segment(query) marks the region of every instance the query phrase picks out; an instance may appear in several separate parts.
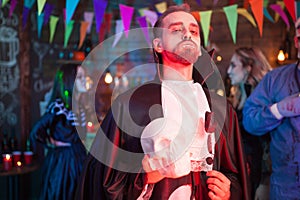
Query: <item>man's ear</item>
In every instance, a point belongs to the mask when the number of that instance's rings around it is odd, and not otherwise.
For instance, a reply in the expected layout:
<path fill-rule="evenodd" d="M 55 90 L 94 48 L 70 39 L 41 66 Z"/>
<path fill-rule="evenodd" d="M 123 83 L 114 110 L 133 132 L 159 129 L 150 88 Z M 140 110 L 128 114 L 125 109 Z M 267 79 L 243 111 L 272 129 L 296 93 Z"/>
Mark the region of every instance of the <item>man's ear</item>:
<path fill-rule="evenodd" d="M 153 41 L 153 45 L 156 52 L 161 53 L 163 49 L 161 43 L 161 39 L 159 38 L 155 38 Z"/>

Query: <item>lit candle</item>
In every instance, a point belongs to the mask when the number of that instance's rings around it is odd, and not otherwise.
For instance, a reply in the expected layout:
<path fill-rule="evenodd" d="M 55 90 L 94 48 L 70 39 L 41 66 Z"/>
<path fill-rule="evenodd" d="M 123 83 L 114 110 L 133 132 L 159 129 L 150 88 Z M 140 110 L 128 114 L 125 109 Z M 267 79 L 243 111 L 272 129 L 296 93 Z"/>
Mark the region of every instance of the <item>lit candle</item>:
<path fill-rule="evenodd" d="M 12 169 L 12 158 L 10 154 L 3 154 L 3 169 L 6 171 L 8 171 Z"/>

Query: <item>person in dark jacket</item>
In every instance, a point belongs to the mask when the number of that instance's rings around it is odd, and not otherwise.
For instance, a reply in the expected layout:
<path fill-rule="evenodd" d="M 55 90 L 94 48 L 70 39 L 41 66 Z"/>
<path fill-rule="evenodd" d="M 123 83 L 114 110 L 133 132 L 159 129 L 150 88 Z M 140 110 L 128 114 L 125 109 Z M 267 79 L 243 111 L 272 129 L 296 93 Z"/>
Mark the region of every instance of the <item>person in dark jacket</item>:
<path fill-rule="evenodd" d="M 217 95 L 209 91 L 205 82 L 209 75 L 214 73 L 210 56 L 201 48 L 199 24 L 190 13 L 188 4 L 171 7 L 161 15 L 155 25 L 153 45 L 154 55 L 157 62 L 157 77 L 153 80 L 119 95 L 113 103 L 110 110 L 103 121 L 92 146 L 84 167 L 77 193 L 77 199 L 245 199 L 249 199 L 247 174 L 242 143 L 236 114 L 231 106 L 226 102 L 226 98 Z"/>
<path fill-rule="evenodd" d="M 43 159 L 42 174 L 42 184 L 39 199 L 74 199 L 74 198 L 79 176 L 82 170 L 82 166 L 86 156 L 86 151 L 81 138 L 83 138 L 86 130 L 85 111 L 81 101 L 82 95 L 86 91 L 85 82 L 85 70 L 76 64 L 63 64 L 58 70 L 56 74 L 51 98 L 45 114 L 40 118 L 34 126 L 30 134 L 33 150 L 33 151 L 37 151 L 39 145 L 43 145 L 46 150 L 47 148 L 47 156 Z"/>

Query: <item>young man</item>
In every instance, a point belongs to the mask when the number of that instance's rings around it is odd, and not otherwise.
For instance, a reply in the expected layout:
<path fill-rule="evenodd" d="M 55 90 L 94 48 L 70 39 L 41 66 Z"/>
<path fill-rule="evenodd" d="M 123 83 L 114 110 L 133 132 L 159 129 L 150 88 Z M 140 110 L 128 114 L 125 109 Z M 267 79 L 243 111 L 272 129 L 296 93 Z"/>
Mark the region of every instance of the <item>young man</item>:
<path fill-rule="evenodd" d="M 300 195 L 300 109 L 300 69 L 299 65 L 300 51 L 299 47 L 300 31 L 300 17 L 295 24 L 296 35 L 295 36 L 295 47 L 298 48 L 298 60 L 297 64 L 292 64 L 285 66 L 281 66 L 266 74 L 262 80 L 247 100 L 244 107 L 243 114 L 243 123 L 246 129 L 251 133 L 257 135 L 262 135 L 269 132 L 271 136 L 270 152 L 272 163 L 272 169 L 270 193 L 270 199 L 299 199 Z"/>
<path fill-rule="evenodd" d="M 121 94 L 114 102 L 110 111 L 103 122 L 101 128 L 96 137 L 88 159 L 85 165 L 84 171 L 78 191 L 78 197 L 82 199 L 224 199 L 249 199 L 247 188 L 248 183 L 245 167 L 243 149 L 241 142 L 236 115 L 234 111 L 221 97 L 209 92 L 205 85 L 205 81 L 212 72 L 211 65 L 211 60 L 207 53 L 201 51 L 200 33 L 198 23 L 190 13 L 187 5 L 170 7 L 158 20 L 154 29 L 153 49 L 157 66 L 157 76 L 155 80 Z M 154 150 L 165 143 L 159 143 L 163 137 L 171 144 L 166 146 L 167 155 Z M 201 159 L 194 161 L 194 155 L 202 151 L 202 147 L 207 147 L 205 153 L 200 155 Z M 157 120 L 165 120 L 161 127 L 150 126 L 156 124 Z M 145 130 L 154 131 L 151 136 L 147 137 Z M 180 162 L 184 166 L 178 165 L 182 158 L 186 158 L 188 162 Z M 197 60 L 202 67 L 193 67 Z M 208 62 L 202 62 L 198 60 L 199 56 Z M 155 131 L 160 131 L 162 135 L 155 135 Z"/>

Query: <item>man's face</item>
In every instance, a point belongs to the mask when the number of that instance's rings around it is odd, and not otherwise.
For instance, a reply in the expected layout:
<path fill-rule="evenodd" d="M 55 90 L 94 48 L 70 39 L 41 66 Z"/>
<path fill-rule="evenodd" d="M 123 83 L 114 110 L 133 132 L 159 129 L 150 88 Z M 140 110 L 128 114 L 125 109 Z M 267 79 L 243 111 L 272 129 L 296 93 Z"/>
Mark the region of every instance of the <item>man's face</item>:
<path fill-rule="evenodd" d="M 187 65 L 195 63 L 201 54 L 200 45 L 200 38 L 199 27 L 196 21 L 192 15 L 188 13 L 182 11 L 178 11 L 170 14 L 163 19 L 163 27 L 164 29 L 159 44 L 161 48 L 157 51 L 161 51 L 158 53 L 162 53 L 163 59 L 166 60 L 166 59 L 170 62 L 179 62 Z"/>

